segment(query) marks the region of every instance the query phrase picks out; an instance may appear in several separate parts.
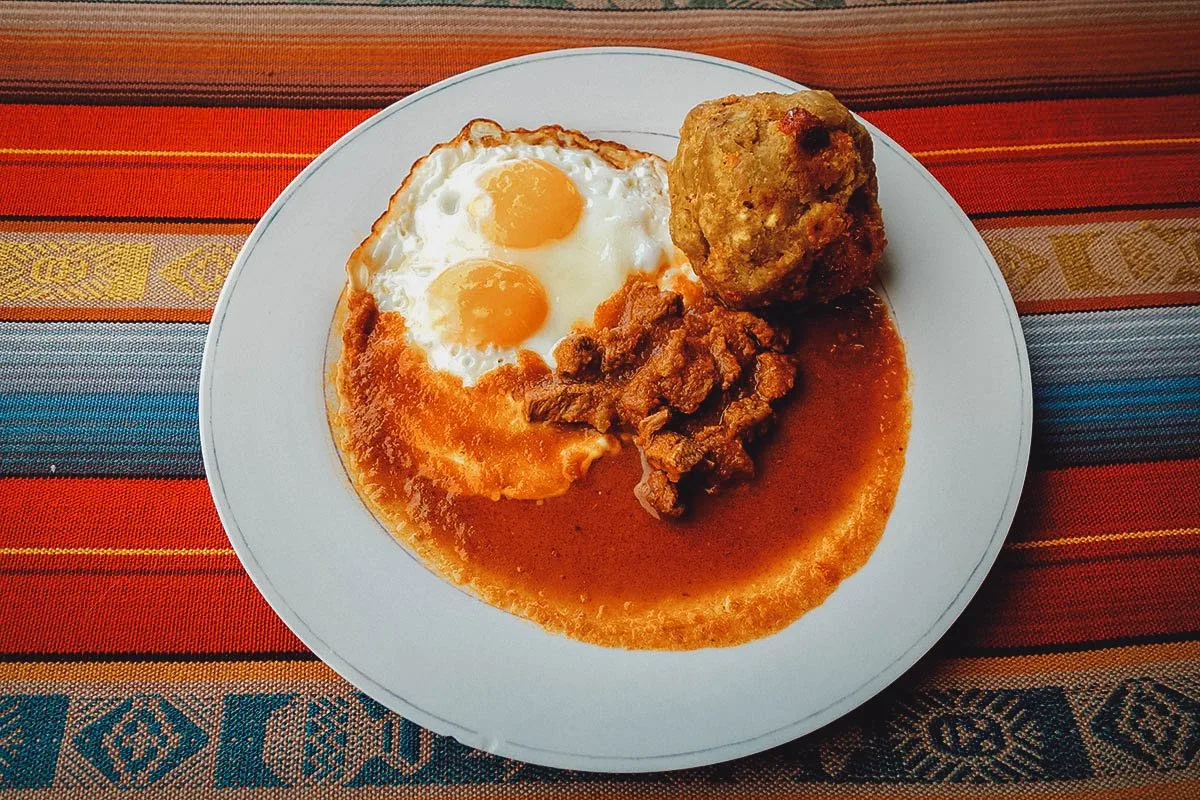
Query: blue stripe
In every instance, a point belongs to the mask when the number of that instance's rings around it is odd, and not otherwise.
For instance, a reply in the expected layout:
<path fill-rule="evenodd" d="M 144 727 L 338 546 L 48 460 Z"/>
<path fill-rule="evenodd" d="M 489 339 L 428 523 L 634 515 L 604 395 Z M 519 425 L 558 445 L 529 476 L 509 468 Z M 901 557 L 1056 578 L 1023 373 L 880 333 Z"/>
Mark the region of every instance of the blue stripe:
<path fill-rule="evenodd" d="M 202 475 L 196 396 L 206 326 L 192 323 L 18 323 L 0 323 L 0 474 L 53 474 Z M 1200 457 L 1200 306 L 1040 315 L 1023 318 L 1034 384 L 1035 458 L 1043 465 L 1061 466 L 1116 461 Z"/>
<path fill-rule="evenodd" d="M 1109 422 L 1143 420 L 1185 420 L 1200 419 L 1200 409 L 1194 406 L 1190 408 L 1179 408 L 1156 410 L 1110 411 L 1103 413 L 1097 413 L 1050 417 L 1043 420 L 1043 424 L 1051 424 L 1064 425 L 1071 423 Z"/>
<path fill-rule="evenodd" d="M 1061 397 L 1086 397 L 1125 394 L 1137 396 L 1169 394 L 1175 392 L 1187 392 L 1193 390 L 1200 390 L 1200 375 L 1171 378 L 1154 378 L 1145 380 L 1099 381 L 1064 384 L 1045 383 L 1039 387 L 1039 393 L 1044 400 L 1049 400 Z"/>
<path fill-rule="evenodd" d="M 1043 393 L 1039 406 L 1039 410 L 1042 415 L 1050 414 L 1059 409 L 1072 409 L 1095 408 L 1110 406 L 1119 406 L 1127 404 L 1141 402 L 1136 396 L 1104 396 L 1093 398 L 1071 398 L 1058 400 L 1050 399 Z M 1150 402 L 1157 404 L 1171 405 L 1182 404 L 1200 404 L 1200 391 L 1166 392 L 1156 394 Z"/>

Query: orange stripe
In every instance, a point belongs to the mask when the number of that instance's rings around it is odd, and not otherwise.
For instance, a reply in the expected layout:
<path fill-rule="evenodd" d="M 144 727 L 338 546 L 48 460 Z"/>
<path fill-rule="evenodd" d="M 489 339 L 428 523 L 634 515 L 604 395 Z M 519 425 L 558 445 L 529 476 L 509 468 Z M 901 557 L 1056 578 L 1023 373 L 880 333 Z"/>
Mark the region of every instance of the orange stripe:
<path fill-rule="evenodd" d="M 1121 295 L 1081 298 L 1071 298 L 1040 300 L 1022 300 L 1014 301 L 1019 314 L 1038 314 L 1165 306 L 1180 306 L 1200 303 L 1200 291 L 1183 291 L 1169 294 L 1143 294 Z"/>
<path fill-rule="evenodd" d="M 211 321 L 212 308 L 120 307 L 48 307 L 0 306 L 0 320 L 11 321 L 142 321 L 207 323 Z"/>
<path fill-rule="evenodd" d="M 125 233 L 130 234 L 139 233 L 164 234 L 248 236 L 253 228 L 253 223 L 240 222 L 236 223 L 199 221 L 183 222 L 162 221 L 140 222 L 124 222 L 117 220 L 78 221 L 57 219 L 26 221 L 0 220 L 0 232 L 69 233 Z"/>
<path fill-rule="evenodd" d="M 301 164 L 283 161 L 250 161 L 234 164 L 196 161 L 189 163 L 158 162 L 153 164 L 85 162 L 71 164 L 0 164 L 0 184 L 6 188 L 0 195 L 0 215 L 18 216 L 215 218 L 220 219 L 257 219 L 301 169 Z M 54 192 L 45 191 L 46 186 L 54 186 Z"/>
<path fill-rule="evenodd" d="M 936 680 L 947 679 L 952 680 L 976 678 L 986 676 L 1012 676 L 1019 675 L 1042 676 L 1046 673 L 1060 673 L 1102 669 L 1110 671 L 1123 668 L 1188 661 L 1200 661 L 1200 641 L 1097 649 L 1077 652 L 1019 656 L 968 658 L 953 658 L 938 662 L 933 668 L 931 677 Z"/>
<path fill-rule="evenodd" d="M 0 547 L 0 556 L 69 556 L 134 557 L 150 556 L 155 557 L 203 556 L 233 556 L 236 552 L 231 548 L 149 548 L 45 547 Z"/>
<path fill-rule="evenodd" d="M 259 680 L 288 681 L 341 681 L 331 668 L 319 661 L 257 661 L 201 662 L 120 661 L 116 662 L 0 662 L 0 682 L 26 681 L 45 682 L 106 682 L 155 681 L 253 681 Z"/>

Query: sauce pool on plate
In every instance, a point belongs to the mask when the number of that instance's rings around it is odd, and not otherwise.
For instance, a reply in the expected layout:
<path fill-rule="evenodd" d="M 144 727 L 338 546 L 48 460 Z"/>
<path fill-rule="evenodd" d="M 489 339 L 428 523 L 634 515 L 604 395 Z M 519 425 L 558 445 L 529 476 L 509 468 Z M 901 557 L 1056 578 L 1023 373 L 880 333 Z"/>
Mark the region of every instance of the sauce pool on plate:
<path fill-rule="evenodd" d="M 738 644 L 777 631 L 823 601 L 841 581 L 864 564 L 882 533 L 899 485 L 909 427 L 908 377 L 903 345 L 883 303 L 867 290 L 805 313 L 796 325 L 792 347 L 799 365 L 796 389 L 778 405 L 778 419 L 753 452 L 757 476 L 714 495 L 697 497 L 685 519 L 655 520 L 640 507 L 631 490 L 643 473 L 636 447 L 626 442 L 619 453 L 600 457 L 564 494 L 540 500 L 499 499 L 448 493 L 420 475 L 419 457 L 396 459 L 397 442 L 358 449 L 343 425 L 339 441 L 360 494 L 384 524 L 438 574 L 468 588 L 489 603 L 581 640 L 612 646 L 677 649 Z M 374 392 L 340 392 L 338 415 L 345 420 L 379 415 L 370 403 L 405 403 L 406 386 L 376 369 Z M 345 335 L 343 357 L 353 363 L 371 337 Z"/>

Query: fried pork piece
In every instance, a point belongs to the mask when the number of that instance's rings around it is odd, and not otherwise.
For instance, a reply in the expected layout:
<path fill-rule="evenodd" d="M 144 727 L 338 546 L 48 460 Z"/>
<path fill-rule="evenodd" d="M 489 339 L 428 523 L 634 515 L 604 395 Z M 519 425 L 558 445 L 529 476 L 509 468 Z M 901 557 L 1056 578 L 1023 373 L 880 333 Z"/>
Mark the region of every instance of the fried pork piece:
<path fill-rule="evenodd" d="M 780 301 L 824 302 L 868 284 L 886 244 L 878 200 L 871 136 L 829 92 L 805 91 L 790 95 L 768 94 L 729 97 L 700 104 L 689 112 L 681 128 L 679 149 L 668 169 L 672 237 L 709 290 L 731 308 L 752 308 Z"/>
<path fill-rule="evenodd" d="M 680 485 L 715 491 L 725 482 L 753 474 L 754 465 L 744 446 L 773 420 L 771 402 L 787 395 L 794 383 L 795 365 L 785 353 L 787 334 L 753 313 L 729 310 L 703 295 L 686 308 L 679 293 L 661 290 L 648 280 L 633 280 L 599 309 L 597 326 L 568 336 L 555 348 L 556 369 L 553 377 L 526 392 L 526 412 L 529 420 L 584 424 L 600 430 L 630 432 L 643 457 L 646 472 L 634 491 L 644 508 L 656 517 L 677 517 L 685 511 L 685 494 Z"/>

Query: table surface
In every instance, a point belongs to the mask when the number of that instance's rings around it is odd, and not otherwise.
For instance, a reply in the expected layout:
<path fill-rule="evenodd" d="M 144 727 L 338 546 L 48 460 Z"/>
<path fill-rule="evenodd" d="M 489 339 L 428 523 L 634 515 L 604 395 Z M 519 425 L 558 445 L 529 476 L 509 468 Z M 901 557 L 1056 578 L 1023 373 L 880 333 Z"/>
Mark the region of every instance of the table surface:
<path fill-rule="evenodd" d="M 497 3 L 0 2 L 0 773 L 0 786 L 54 798 L 163 793 L 173 797 L 663 796 L 753 794 L 795 797 L 1200 797 L 1200 134 L 1200 5 L 1193 2 L 804 2 L 800 0 L 501 0 Z M 929 656 L 877 699 L 826 729 L 768 753 L 710 768 L 629 778 L 553 771 L 485 755 L 424 731 L 359 694 L 306 651 L 260 598 L 225 540 L 203 477 L 196 417 L 197 377 L 210 310 L 240 244 L 269 203 L 311 158 L 372 111 L 457 71 L 536 50 L 598 44 L 660 45 L 733 58 L 835 93 L 921 159 L 970 215 L 999 262 L 1021 313 L 1034 376 L 1035 428 L 1031 468 L 1017 519 L 992 574 L 965 614 Z"/>

